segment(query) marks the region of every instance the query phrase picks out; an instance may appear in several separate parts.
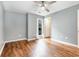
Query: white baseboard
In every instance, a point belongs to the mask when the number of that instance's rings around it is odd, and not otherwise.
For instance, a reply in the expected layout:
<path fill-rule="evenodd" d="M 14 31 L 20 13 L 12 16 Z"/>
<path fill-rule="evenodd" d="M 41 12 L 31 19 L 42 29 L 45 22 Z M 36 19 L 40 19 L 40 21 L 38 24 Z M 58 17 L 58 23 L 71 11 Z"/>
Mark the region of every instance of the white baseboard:
<path fill-rule="evenodd" d="M 23 38 L 14 40 L 5 41 L 5 43 L 14 42 L 22 40 L 26 40 L 26 38 Z"/>
<path fill-rule="evenodd" d="M 65 44 L 71 46 L 79 48 L 78 45 L 73 44 L 66 42 L 61 41 L 57 40 L 52 40 L 57 42 L 60 43 Z"/>
<path fill-rule="evenodd" d="M 1 56 L 3 49 L 5 45 L 5 42 L 4 42 L 2 47 L 0 51 L 0 56 Z"/>
<path fill-rule="evenodd" d="M 35 39 L 28 39 L 28 41 L 37 40 Z"/>

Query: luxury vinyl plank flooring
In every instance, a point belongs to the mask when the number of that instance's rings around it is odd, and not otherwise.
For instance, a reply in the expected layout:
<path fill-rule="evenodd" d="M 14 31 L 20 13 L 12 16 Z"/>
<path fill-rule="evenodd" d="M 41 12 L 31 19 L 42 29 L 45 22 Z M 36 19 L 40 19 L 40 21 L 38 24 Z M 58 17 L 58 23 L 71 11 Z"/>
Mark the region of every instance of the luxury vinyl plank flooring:
<path fill-rule="evenodd" d="M 49 38 L 44 38 L 46 39 L 42 39 L 30 41 L 23 40 L 14 42 L 6 43 L 1 56 L 4 57 L 79 57 L 79 48 L 74 47 L 59 43 L 53 41 Z"/>

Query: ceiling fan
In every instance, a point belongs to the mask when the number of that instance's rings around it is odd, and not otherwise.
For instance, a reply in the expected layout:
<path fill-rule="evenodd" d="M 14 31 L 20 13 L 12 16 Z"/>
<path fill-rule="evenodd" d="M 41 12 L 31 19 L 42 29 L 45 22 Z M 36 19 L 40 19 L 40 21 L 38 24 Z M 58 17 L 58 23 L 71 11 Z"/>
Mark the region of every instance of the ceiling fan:
<path fill-rule="evenodd" d="M 50 12 L 50 10 L 46 7 L 49 6 L 57 1 L 35 1 L 33 2 L 37 3 L 38 6 L 42 9 L 48 12 Z"/>

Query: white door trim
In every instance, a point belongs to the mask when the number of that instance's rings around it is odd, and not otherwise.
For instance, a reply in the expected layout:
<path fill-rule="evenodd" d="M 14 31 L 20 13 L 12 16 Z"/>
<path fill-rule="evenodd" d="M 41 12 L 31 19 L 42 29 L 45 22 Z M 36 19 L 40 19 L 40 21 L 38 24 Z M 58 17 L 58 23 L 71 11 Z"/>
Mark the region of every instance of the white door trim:
<path fill-rule="evenodd" d="M 44 33 L 43 30 L 44 26 L 43 28 L 44 23 L 43 25 L 43 19 L 41 18 L 37 18 L 37 30 L 36 35 L 37 33 L 37 38 L 40 36 L 44 37 Z M 38 21 L 41 20 L 42 24 L 42 35 L 38 35 Z"/>
<path fill-rule="evenodd" d="M 77 12 L 77 34 L 78 44 L 78 48 L 79 46 L 79 9 Z"/>

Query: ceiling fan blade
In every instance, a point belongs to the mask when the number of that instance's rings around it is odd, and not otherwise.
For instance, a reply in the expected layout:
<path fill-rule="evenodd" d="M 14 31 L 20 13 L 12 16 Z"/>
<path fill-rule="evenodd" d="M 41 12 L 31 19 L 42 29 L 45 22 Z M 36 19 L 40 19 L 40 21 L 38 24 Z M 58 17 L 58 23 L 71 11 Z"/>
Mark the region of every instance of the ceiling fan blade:
<path fill-rule="evenodd" d="M 54 3 L 56 3 L 56 1 L 52 1 L 48 3 L 50 5 Z"/>
<path fill-rule="evenodd" d="M 48 12 L 49 12 L 49 8 L 48 10 L 45 6 L 45 10 Z"/>
<path fill-rule="evenodd" d="M 40 1 L 34 1 L 35 3 L 39 4 L 43 3 Z"/>

